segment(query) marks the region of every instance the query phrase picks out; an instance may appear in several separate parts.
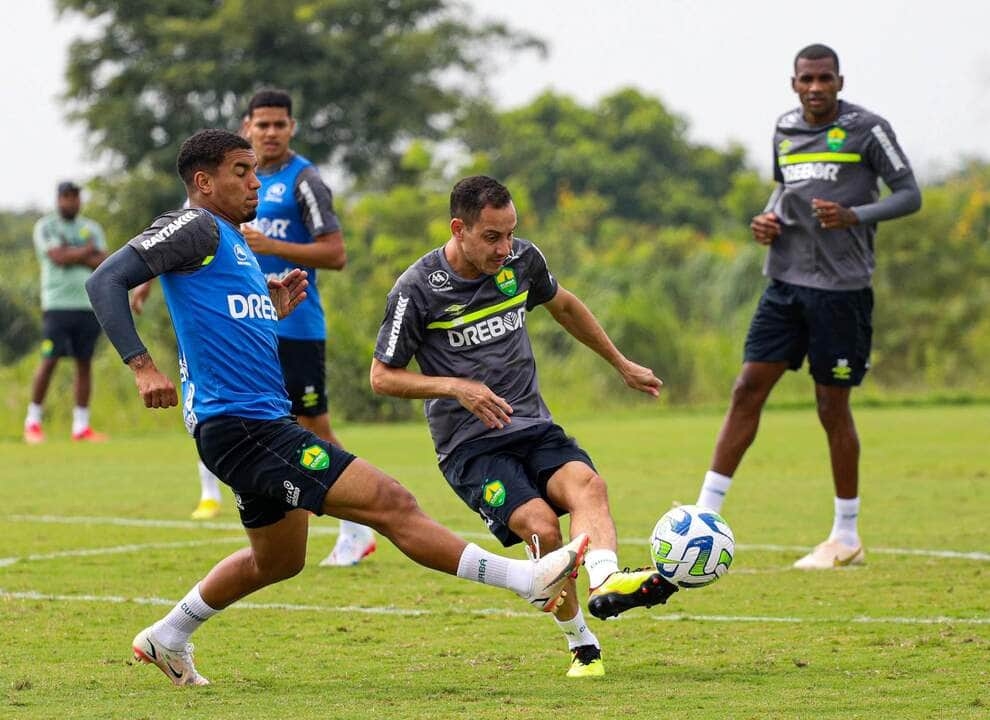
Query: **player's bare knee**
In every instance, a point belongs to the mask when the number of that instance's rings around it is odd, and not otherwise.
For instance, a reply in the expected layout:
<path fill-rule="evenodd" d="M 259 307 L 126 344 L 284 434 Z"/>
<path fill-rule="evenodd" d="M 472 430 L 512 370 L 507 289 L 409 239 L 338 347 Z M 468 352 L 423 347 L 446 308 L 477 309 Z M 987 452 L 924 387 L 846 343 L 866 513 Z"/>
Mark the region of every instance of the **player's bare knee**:
<path fill-rule="evenodd" d="M 748 411 L 757 411 L 762 407 L 767 395 L 767 391 L 759 384 L 744 374 L 737 377 L 732 390 L 731 401 L 733 409 Z"/>
<path fill-rule="evenodd" d="M 413 515 L 423 513 L 414 495 L 408 490 L 396 481 L 389 478 L 380 488 L 376 496 L 375 507 L 377 509 L 382 532 L 387 532 L 389 527 L 401 527 Z"/>
<path fill-rule="evenodd" d="M 534 534 L 539 538 L 541 551 L 545 553 L 557 549 L 563 545 L 562 534 L 559 523 L 555 515 L 551 517 L 539 517 L 531 519 L 527 524 L 527 530 L 523 539 L 529 543 Z"/>

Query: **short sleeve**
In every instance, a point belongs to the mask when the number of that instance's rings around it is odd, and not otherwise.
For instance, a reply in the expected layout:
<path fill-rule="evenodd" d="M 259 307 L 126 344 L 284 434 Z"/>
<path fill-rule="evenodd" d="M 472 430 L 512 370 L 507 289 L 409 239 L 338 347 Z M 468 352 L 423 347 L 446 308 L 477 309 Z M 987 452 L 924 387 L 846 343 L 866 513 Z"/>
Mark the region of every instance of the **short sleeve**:
<path fill-rule="evenodd" d="M 295 189 L 295 197 L 304 223 L 311 237 L 332 233 L 340 229 L 340 223 L 334 212 L 332 194 L 329 188 L 323 181 L 315 167 L 307 166 L 298 174 Z"/>
<path fill-rule="evenodd" d="M 868 131 L 869 135 L 865 150 L 867 162 L 880 177 L 887 183 L 891 180 L 911 174 L 912 170 L 904 153 L 900 147 L 891 126 L 883 119 L 877 118 L 877 122 L 870 127 Z"/>
<path fill-rule="evenodd" d="M 219 230 L 215 219 L 207 212 L 197 208 L 173 211 L 158 217 L 146 231 L 128 241 L 128 245 L 135 249 L 155 276 L 169 272 L 190 273 L 202 267 L 206 259 L 215 255 L 219 244 Z"/>
<path fill-rule="evenodd" d="M 373 357 L 390 366 L 400 368 L 406 367 L 413 358 L 423 342 L 426 322 L 426 314 L 419 299 L 402 286 L 398 284 L 388 296 L 385 314 L 379 330 Z"/>
<path fill-rule="evenodd" d="M 529 292 L 526 304 L 526 309 L 530 310 L 553 299 L 557 292 L 558 282 L 550 271 L 545 257 L 536 245 L 532 245 L 531 249 L 533 256 L 529 269 L 530 279 Z"/>

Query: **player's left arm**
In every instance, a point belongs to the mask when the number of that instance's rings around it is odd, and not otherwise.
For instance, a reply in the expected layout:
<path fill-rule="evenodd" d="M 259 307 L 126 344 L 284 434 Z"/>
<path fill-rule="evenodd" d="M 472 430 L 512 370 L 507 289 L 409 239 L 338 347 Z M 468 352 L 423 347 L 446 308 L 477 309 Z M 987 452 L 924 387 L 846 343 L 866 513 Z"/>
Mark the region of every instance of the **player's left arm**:
<path fill-rule="evenodd" d="M 614 344 L 593 314 L 577 296 L 558 285 L 556 293 L 545 305 L 553 317 L 567 332 L 601 356 L 616 369 L 630 388 L 658 397 L 663 383 L 652 370 L 631 361 L 622 354 Z"/>
<path fill-rule="evenodd" d="M 304 224 L 313 242 L 303 244 L 286 242 L 270 238 L 249 225 L 244 232 L 246 240 L 256 253 L 276 255 L 290 262 L 321 269 L 342 270 L 346 264 L 346 250 L 339 220 L 334 211 L 332 194 L 314 166 L 308 166 L 298 174 L 294 190 L 294 196 Z"/>
<path fill-rule="evenodd" d="M 864 151 L 864 161 L 869 165 L 891 190 L 890 194 L 874 202 L 847 208 L 837 203 L 815 198 L 812 202 L 815 215 L 823 229 L 842 229 L 861 224 L 871 224 L 908 215 L 921 209 L 922 197 L 912 170 L 889 124 L 879 118 L 870 131 L 870 136 Z"/>

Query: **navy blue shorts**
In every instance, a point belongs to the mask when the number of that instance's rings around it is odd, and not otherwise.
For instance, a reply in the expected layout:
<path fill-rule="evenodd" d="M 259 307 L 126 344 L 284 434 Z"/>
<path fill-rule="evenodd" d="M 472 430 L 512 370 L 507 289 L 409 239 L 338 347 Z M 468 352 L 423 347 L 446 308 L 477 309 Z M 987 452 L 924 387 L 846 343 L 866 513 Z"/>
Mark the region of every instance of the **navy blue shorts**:
<path fill-rule="evenodd" d="M 296 340 L 280 338 L 278 349 L 280 362 L 287 393 L 291 402 L 292 415 L 316 417 L 327 413 L 328 405 L 326 390 L 325 349 L 325 340 Z"/>
<path fill-rule="evenodd" d="M 43 313 L 43 339 L 40 352 L 44 358 L 72 357 L 82 360 L 87 360 L 93 357 L 96 344 L 102 330 L 94 312 L 90 310 L 48 310 Z"/>
<path fill-rule="evenodd" d="M 744 360 L 748 362 L 786 362 L 792 370 L 799 370 L 807 354 L 810 373 L 817 384 L 850 387 L 860 385 L 869 367 L 872 333 L 873 292 L 871 288 L 849 291 L 825 290 L 798 286 L 773 279 L 762 295 L 750 326 L 745 345 Z"/>
<path fill-rule="evenodd" d="M 518 507 L 535 498 L 543 498 L 559 517 L 567 512 L 554 505 L 547 496 L 547 483 L 554 473 L 569 461 L 580 461 L 594 470 L 594 466 L 588 454 L 556 424 L 547 423 L 503 435 L 481 438 L 459 445 L 440 466 L 449 484 L 462 500 L 485 521 L 491 533 L 507 548 L 522 541 L 508 526 L 509 518 Z"/>
<path fill-rule="evenodd" d="M 205 466 L 233 490 L 243 526 L 249 528 L 258 528 L 276 523 L 290 511 L 301 507 L 322 516 L 325 495 L 355 457 L 299 426 L 293 419 L 259 420 L 230 416 L 209 418 L 197 427 L 195 437 L 198 452 Z"/>

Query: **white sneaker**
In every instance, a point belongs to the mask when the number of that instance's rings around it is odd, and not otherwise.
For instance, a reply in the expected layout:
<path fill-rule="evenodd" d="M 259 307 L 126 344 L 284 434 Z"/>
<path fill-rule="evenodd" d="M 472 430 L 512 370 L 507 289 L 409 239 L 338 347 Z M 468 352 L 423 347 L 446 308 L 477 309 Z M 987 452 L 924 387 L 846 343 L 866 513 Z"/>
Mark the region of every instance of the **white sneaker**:
<path fill-rule="evenodd" d="M 865 564 L 865 552 L 862 545 L 850 546 L 835 540 L 828 540 L 816 546 L 812 552 L 793 563 L 793 568 L 808 570 L 828 569 Z"/>
<path fill-rule="evenodd" d="M 536 553 L 531 555 L 534 565 L 533 581 L 529 593 L 519 595 L 527 602 L 545 612 L 552 612 L 562 599 L 562 589 L 568 578 L 576 575 L 581 566 L 590 541 L 589 536 L 583 532 L 566 545 L 540 558 L 538 543 L 536 545 Z"/>
<path fill-rule="evenodd" d="M 170 680 L 175 686 L 194 685 L 198 686 L 210 684 L 208 680 L 199 674 L 195 668 L 192 654 L 194 647 L 188 642 L 181 651 L 168 649 L 161 645 L 153 635 L 153 626 L 143 630 L 136 635 L 132 643 L 134 658 L 142 662 L 156 665 Z"/>
<path fill-rule="evenodd" d="M 348 533 L 339 535 L 336 543 L 333 549 L 327 557 L 318 564 L 322 567 L 340 567 L 356 565 L 364 558 L 373 553 L 377 549 L 374 532 L 365 527 L 366 533 Z"/>

